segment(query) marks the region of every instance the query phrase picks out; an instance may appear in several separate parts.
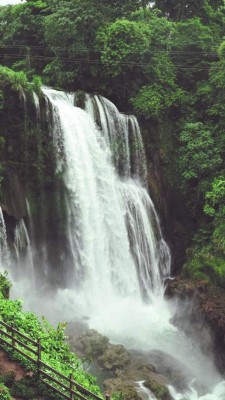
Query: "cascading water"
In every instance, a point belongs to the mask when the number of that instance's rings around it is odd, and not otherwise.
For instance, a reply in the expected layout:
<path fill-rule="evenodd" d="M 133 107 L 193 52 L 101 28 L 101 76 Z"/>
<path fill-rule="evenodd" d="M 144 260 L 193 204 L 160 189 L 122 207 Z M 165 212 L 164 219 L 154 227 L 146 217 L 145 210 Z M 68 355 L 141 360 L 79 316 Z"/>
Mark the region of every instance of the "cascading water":
<path fill-rule="evenodd" d="M 119 114 L 115 106 L 106 99 L 96 96 L 86 96 L 85 111 L 75 106 L 77 98 L 73 95 L 47 88 L 42 88 L 46 101 L 48 120 L 56 157 L 56 176 L 61 182 L 63 195 L 58 195 L 58 199 L 64 200 L 61 212 L 64 217 L 62 228 L 66 244 L 55 271 L 45 266 L 44 277 L 49 280 L 49 274 L 54 281 L 61 267 L 67 258 L 67 268 L 63 272 L 66 289 L 59 288 L 49 295 L 49 302 L 44 298 L 45 311 L 48 315 L 47 305 L 49 304 L 49 315 L 57 314 L 57 319 L 88 319 L 89 326 L 108 336 L 111 341 L 124 344 L 128 347 L 146 351 L 159 350 L 177 358 L 190 372 L 191 379 L 196 377 L 205 390 L 210 391 L 219 382 L 220 378 L 212 364 L 184 333 L 175 328 L 170 321 L 175 312 L 174 308 L 163 299 L 164 287 L 163 280 L 170 275 L 170 254 L 161 234 L 158 218 L 151 200 L 144 186 L 146 170 L 143 144 L 137 121 L 134 117 Z M 171 387 L 171 394 L 175 400 L 192 400 L 200 398 L 192 387 L 187 395 L 178 393 Z M 219 400 L 225 399 L 225 388 L 221 382 L 210 396 L 202 399 Z M 209 379 L 206 383 L 206 370 Z M 46 254 L 46 265 L 49 260 Z"/>
<path fill-rule="evenodd" d="M 34 272 L 33 257 L 30 240 L 28 232 L 25 224 L 23 219 L 20 219 L 17 223 L 15 229 L 14 244 L 17 261 L 18 265 L 19 264 L 20 268 L 16 268 L 18 269 L 32 282 L 34 279 Z"/>
<path fill-rule="evenodd" d="M 3 215 L 2 209 L 0 206 L 0 270 L 3 271 L 7 270 L 9 267 L 9 252 L 7 244 L 7 240 L 6 229 L 5 223 Z"/>
<path fill-rule="evenodd" d="M 120 175 L 127 177 L 133 176 L 133 177 L 145 179 L 147 171 L 144 148 L 139 126 L 136 118 L 132 116 L 120 114 L 114 104 L 102 97 L 96 96 L 87 96 L 87 100 L 85 104 L 85 109 L 92 117 L 101 130 L 104 136 L 104 139 L 110 148 L 112 153 L 113 163 Z"/>
<path fill-rule="evenodd" d="M 144 381 L 138 381 L 137 384 L 137 392 L 141 398 L 143 400 L 157 400 L 153 393 L 151 393 L 149 389 L 147 389 L 144 385 Z"/>
<path fill-rule="evenodd" d="M 40 104 L 38 95 L 34 92 L 33 93 L 33 99 L 36 111 L 37 127 L 39 127 L 41 119 Z"/>
<path fill-rule="evenodd" d="M 131 165 L 127 143 L 129 139 L 128 134 L 129 117 L 121 116 L 113 105 L 113 112 L 118 115 L 115 123 L 110 125 L 109 117 L 107 123 L 111 137 L 115 134 L 117 124 L 117 135 L 121 135 L 121 142 L 126 135 L 125 146 L 120 152 L 125 155 L 125 162 L 120 164 L 127 172 L 127 178 L 122 180 L 117 173 L 112 163 L 112 154 L 104 134 L 107 128 L 102 122 L 102 129 L 97 129 L 91 117 L 84 111 L 74 106 L 72 97 L 64 93 L 45 88 L 44 93 L 51 103 L 53 119 L 52 124 L 53 140 L 57 147 L 58 161 L 57 172 L 63 176 L 67 209 L 67 216 L 66 227 L 71 249 L 73 256 L 73 273 L 79 286 L 77 292 L 85 294 L 85 303 L 93 304 L 97 300 L 102 301 L 100 292 L 109 298 L 119 296 L 123 298 L 129 296 L 140 298 L 144 292 L 144 297 L 150 297 L 152 293 L 162 291 L 162 277 L 170 273 L 170 261 L 169 250 L 162 238 L 154 207 L 145 189 L 129 178 Z M 87 104 L 87 110 L 91 109 L 89 98 Z"/>

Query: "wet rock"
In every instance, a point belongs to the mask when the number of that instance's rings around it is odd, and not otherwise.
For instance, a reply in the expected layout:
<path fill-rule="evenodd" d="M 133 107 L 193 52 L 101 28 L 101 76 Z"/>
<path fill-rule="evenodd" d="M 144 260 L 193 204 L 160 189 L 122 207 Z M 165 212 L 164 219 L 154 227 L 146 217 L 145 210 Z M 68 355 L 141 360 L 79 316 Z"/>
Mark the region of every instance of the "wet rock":
<path fill-rule="evenodd" d="M 96 330 L 90 329 L 79 337 L 70 337 L 69 340 L 72 349 L 82 357 L 88 357 L 94 360 L 94 368 L 104 371 L 104 380 L 103 385 L 106 391 L 111 394 L 114 392 L 123 394 L 123 400 L 140 400 L 141 398 L 139 392 L 137 390 L 137 381 L 143 381 L 151 382 L 151 389 L 153 393 L 160 393 L 165 396 L 168 394 L 166 387 L 169 383 L 168 379 L 164 376 L 157 373 L 155 369 L 150 362 L 149 357 L 146 353 L 126 350 L 124 346 L 118 344 L 116 345 L 110 343 L 108 338 L 100 334 Z M 158 400 L 168 400 L 169 397 L 162 397 Z"/>
<path fill-rule="evenodd" d="M 125 368 L 130 359 L 129 353 L 127 351 L 122 345 L 113 345 L 108 343 L 107 347 L 103 350 L 103 354 L 102 356 L 98 358 L 100 365 L 108 370 L 121 370 Z M 105 341 L 104 344 L 106 344 Z"/>
<path fill-rule="evenodd" d="M 108 349 L 109 339 L 105 336 L 99 334 L 96 330 L 92 329 L 90 329 L 82 335 L 76 339 L 74 336 L 70 339 L 70 343 L 73 349 L 79 354 L 83 356 L 92 357 L 96 357 L 97 359 Z"/>
<path fill-rule="evenodd" d="M 154 379 L 148 379 L 148 380 L 144 382 L 144 386 L 145 386 L 149 389 L 154 393 L 158 400 L 172 400 L 168 389 L 161 383 L 160 382 L 159 378 L 155 377 Z"/>
<path fill-rule="evenodd" d="M 193 377 L 192 372 L 188 370 L 186 366 L 173 357 L 160 351 L 155 350 L 148 353 L 149 357 L 157 370 L 163 377 L 167 377 L 169 381 L 176 389 L 180 391 L 184 391 L 188 386 Z M 165 382 L 158 382 L 164 385 L 166 385 L 169 383 L 164 381 Z"/>
<path fill-rule="evenodd" d="M 205 344 L 203 350 L 209 354 L 213 354 L 218 370 L 223 373 L 225 372 L 225 291 L 222 289 L 211 285 L 205 281 L 195 281 L 179 276 L 176 279 L 170 282 L 167 288 L 166 295 L 170 297 L 178 297 L 183 308 L 182 312 L 178 313 L 173 322 L 178 326 L 182 326 L 184 330 L 190 329 L 192 325 L 198 334 L 199 342 Z M 184 321 L 181 316 L 186 309 Z M 192 323 L 185 324 L 185 319 Z"/>
<path fill-rule="evenodd" d="M 106 391 L 111 394 L 116 393 L 121 394 L 121 398 L 124 400 L 141 400 L 141 398 L 137 391 L 136 387 L 133 382 L 126 379 L 120 378 L 112 378 L 114 379 L 109 379 L 104 382 L 104 386 Z"/>
<path fill-rule="evenodd" d="M 65 335 L 70 337 L 72 341 L 73 340 L 76 340 L 83 335 L 86 334 L 89 329 L 88 327 L 88 323 L 84 320 L 78 320 L 76 321 L 70 322 L 68 323 L 65 331 Z"/>
<path fill-rule="evenodd" d="M 2 208 L 9 216 L 13 216 L 14 218 L 19 219 L 23 218 L 26 214 L 26 201 L 25 196 L 24 189 L 18 174 L 12 166 L 8 165 L 5 170 L 5 173 L 2 185 L 2 195 L 1 204 Z"/>

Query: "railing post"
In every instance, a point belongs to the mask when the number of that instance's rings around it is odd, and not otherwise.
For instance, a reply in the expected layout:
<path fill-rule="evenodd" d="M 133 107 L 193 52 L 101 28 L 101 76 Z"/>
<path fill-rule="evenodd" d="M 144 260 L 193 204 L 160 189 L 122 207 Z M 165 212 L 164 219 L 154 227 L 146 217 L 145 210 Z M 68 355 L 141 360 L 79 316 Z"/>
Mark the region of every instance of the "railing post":
<path fill-rule="evenodd" d="M 105 400 L 110 400 L 110 396 L 111 395 L 107 394 L 106 393 Z"/>
<path fill-rule="evenodd" d="M 37 342 L 38 348 L 37 355 L 38 357 L 37 362 L 38 374 L 41 367 L 41 340 L 39 337 Z"/>
<path fill-rule="evenodd" d="M 72 391 L 74 386 L 73 381 L 73 375 L 71 372 L 70 376 L 70 399 L 73 400 L 74 396 L 73 398 L 73 392 L 72 394 L 71 389 Z"/>
<path fill-rule="evenodd" d="M 12 346 L 15 347 L 15 343 L 16 343 L 14 339 L 15 334 L 14 329 L 13 331 L 14 327 L 14 324 L 11 325 L 13 329 L 12 328 Z"/>

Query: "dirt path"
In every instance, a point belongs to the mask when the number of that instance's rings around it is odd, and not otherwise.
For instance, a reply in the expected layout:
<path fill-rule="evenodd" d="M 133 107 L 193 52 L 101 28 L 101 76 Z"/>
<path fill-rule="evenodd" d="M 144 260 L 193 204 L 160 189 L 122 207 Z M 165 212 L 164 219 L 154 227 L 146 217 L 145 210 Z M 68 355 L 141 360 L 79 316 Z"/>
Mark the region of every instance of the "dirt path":
<path fill-rule="evenodd" d="M 2 375 L 8 372 L 14 372 L 15 376 L 15 380 L 17 381 L 24 377 L 26 375 L 26 371 L 18 364 L 17 363 L 10 360 L 8 356 L 4 351 L 0 350 L 0 374 Z"/>
<path fill-rule="evenodd" d="M 15 375 L 15 381 L 18 381 L 28 375 L 29 373 L 22 368 L 19 364 L 9 359 L 8 355 L 4 351 L 0 350 L 0 376 L 5 374 L 9 372 L 13 372 Z M 32 400 L 48 400 L 42 397 L 38 397 L 38 398 Z M 11 399 L 15 400 L 23 400 L 18 397 L 14 398 Z"/>

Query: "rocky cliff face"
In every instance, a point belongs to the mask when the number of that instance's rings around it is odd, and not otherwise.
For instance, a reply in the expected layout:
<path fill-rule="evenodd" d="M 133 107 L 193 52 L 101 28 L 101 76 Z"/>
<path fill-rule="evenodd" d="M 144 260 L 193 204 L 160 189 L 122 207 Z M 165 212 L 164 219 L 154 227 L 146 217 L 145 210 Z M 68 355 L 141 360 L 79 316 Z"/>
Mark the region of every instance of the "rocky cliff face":
<path fill-rule="evenodd" d="M 177 130 L 176 123 L 169 116 L 164 118 L 161 122 L 156 122 L 151 120 L 145 121 L 140 121 L 144 140 L 147 160 L 148 178 L 148 185 L 150 193 L 156 207 L 157 211 L 160 216 L 163 234 L 171 250 L 172 256 L 172 269 L 173 273 L 177 272 L 183 265 L 185 258 L 186 249 L 190 244 L 191 238 L 196 228 L 196 222 L 192 219 L 179 189 L 179 177 L 174 165 L 174 161 L 176 156 L 177 142 Z"/>
<path fill-rule="evenodd" d="M 38 110 L 32 91 L 18 91 L 8 87 L 4 94 L 4 101 L 0 113 L 1 130 L 0 134 L 1 156 L 1 179 L 0 202 L 3 212 L 6 225 L 9 248 L 12 252 L 13 262 L 17 264 L 17 257 L 15 253 L 15 229 L 22 218 L 35 244 L 35 272 L 39 275 L 44 274 L 42 263 L 45 257 L 43 245 L 47 242 L 49 251 L 48 258 L 52 268 L 57 268 L 57 261 L 62 255 L 62 248 L 56 242 L 64 244 L 63 233 L 63 198 L 60 202 L 59 180 L 55 176 L 55 155 L 53 149 L 51 134 L 47 128 L 45 100 L 41 97 Z M 63 286 L 63 277 L 59 272 L 59 281 Z M 31 226 L 38 228 L 31 232 Z"/>

